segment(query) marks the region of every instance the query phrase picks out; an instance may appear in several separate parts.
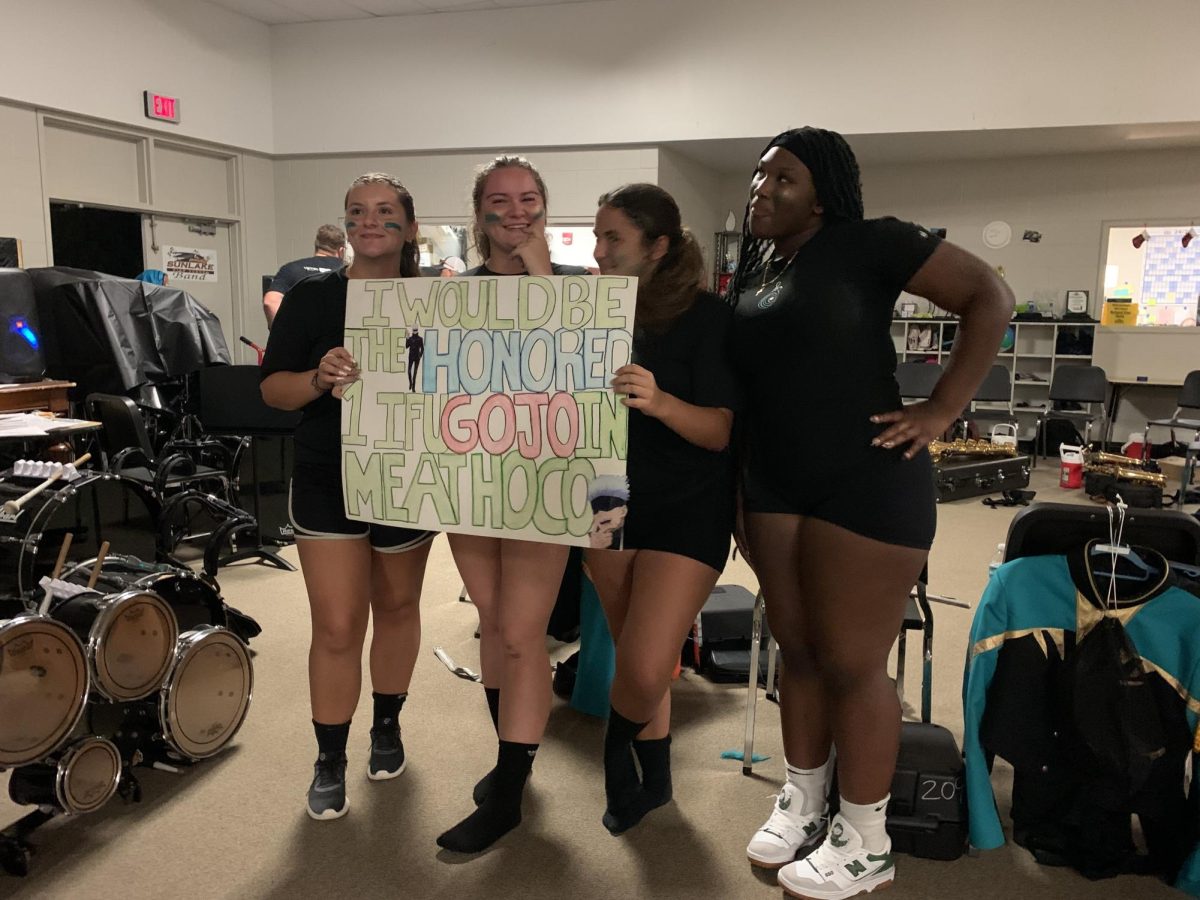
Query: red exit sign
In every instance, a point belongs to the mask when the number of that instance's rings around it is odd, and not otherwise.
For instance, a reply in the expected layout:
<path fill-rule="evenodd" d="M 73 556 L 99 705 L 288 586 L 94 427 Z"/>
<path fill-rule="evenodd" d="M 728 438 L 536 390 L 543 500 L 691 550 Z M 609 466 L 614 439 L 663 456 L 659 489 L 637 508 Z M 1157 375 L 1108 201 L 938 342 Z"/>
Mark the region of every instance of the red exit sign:
<path fill-rule="evenodd" d="M 145 114 L 148 118 L 161 120 L 176 123 L 180 122 L 180 106 L 178 98 L 167 96 L 151 91 L 144 91 Z"/>

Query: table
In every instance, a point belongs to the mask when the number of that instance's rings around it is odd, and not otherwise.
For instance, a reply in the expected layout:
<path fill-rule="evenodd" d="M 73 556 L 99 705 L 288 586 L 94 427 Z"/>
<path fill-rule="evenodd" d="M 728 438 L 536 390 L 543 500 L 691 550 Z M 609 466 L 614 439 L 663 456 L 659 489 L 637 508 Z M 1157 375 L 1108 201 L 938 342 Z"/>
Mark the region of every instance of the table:
<path fill-rule="evenodd" d="M 12 412 L 48 410 L 57 414 L 63 414 L 69 411 L 68 389 L 75 387 L 74 382 L 45 379 L 37 382 L 0 385 L 0 412 Z"/>

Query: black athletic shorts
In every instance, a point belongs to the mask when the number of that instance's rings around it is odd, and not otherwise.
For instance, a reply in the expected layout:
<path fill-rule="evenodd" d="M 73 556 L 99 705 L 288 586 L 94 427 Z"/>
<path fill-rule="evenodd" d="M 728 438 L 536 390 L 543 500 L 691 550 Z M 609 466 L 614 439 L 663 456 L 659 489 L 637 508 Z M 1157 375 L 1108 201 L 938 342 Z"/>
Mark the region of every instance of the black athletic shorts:
<path fill-rule="evenodd" d="M 814 517 L 846 529 L 864 537 L 890 544 L 927 550 L 931 547 L 936 527 L 936 504 L 931 459 L 925 450 L 911 460 L 902 459 L 900 449 L 889 451 L 873 449 L 854 465 L 810 470 L 807 475 L 804 468 L 790 469 L 783 478 L 749 464 L 743 472 L 743 510 L 750 513 L 779 513 Z"/>
<path fill-rule="evenodd" d="M 337 471 L 310 468 L 296 465 L 289 488 L 288 515 L 296 537 L 304 539 L 325 540 L 346 540 L 367 537 L 373 550 L 386 553 L 400 553 L 422 546 L 432 541 L 438 532 L 388 526 L 352 520 L 345 516 L 341 481 Z"/>

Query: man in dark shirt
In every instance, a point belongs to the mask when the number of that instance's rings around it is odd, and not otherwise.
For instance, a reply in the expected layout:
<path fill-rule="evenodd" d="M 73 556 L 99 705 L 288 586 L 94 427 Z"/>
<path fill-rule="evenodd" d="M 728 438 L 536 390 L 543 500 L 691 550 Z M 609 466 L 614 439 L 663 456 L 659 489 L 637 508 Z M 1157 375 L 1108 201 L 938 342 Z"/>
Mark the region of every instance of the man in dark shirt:
<path fill-rule="evenodd" d="M 343 265 L 346 245 L 345 233 L 337 225 L 326 224 L 318 229 L 315 240 L 313 256 L 287 263 L 279 269 L 263 299 L 263 305 L 269 328 L 271 327 L 284 295 L 300 281 L 313 275 L 340 269 Z"/>
<path fill-rule="evenodd" d="M 417 328 L 413 327 L 411 335 L 407 338 L 405 343 L 408 355 L 407 363 L 410 391 L 415 391 L 416 378 L 423 352 L 424 342 Z"/>

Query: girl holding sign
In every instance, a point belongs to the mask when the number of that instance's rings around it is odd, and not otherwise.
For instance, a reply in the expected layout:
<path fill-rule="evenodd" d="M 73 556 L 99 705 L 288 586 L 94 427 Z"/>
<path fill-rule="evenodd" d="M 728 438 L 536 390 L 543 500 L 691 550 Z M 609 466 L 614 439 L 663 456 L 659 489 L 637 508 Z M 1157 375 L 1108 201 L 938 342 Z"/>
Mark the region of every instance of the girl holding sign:
<path fill-rule="evenodd" d="M 295 461 L 290 487 L 289 510 L 309 600 L 312 620 L 309 677 L 313 721 L 319 752 L 308 796 L 307 813 L 315 819 L 336 819 L 347 812 L 345 779 L 347 735 L 361 691 L 361 656 L 369 615 L 373 620 L 370 666 L 375 710 L 367 775 L 373 780 L 397 777 L 406 768 L 398 716 L 406 697 L 420 643 L 419 600 L 432 533 L 351 521 L 343 513 L 340 435 L 341 406 L 332 391 L 357 379 L 359 366 L 342 344 L 348 280 L 418 276 L 415 215 L 412 196 L 395 177 L 374 172 L 355 179 L 345 198 L 346 231 L 355 256 L 350 267 L 305 279 L 284 295 L 262 362 L 262 396 L 269 406 L 303 413 L 294 435 Z"/>
<path fill-rule="evenodd" d="M 559 589 L 568 555 L 568 546 L 466 534 L 448 534 L 451 551 L 480 619 L 480 664 L 487 702 L 499 740 L 497 764 L 474 788 L 475 812 L 436 839 L 440 847 L 468 853 L 481 852 L 520 823 L 523 791 L 547 721 L 551 702 L 551 672 L 545 644 L 546 629 Z M 485 264 L 467 272 L 466 276 L 588 274 L 583 268 L 552 264 L 545 232 L 547 192 L 539 172 L 522 157 L 501 156 L 478 171 L 472 190 L 475 241 Z"/>
<path fill-rule="evenodd" d="M 602 822 L 615 835 L 633 827 L 648 812 L 672 798 L 670 766 L 670 683 L 686 634 L 712 590 L 728 556 L 734 515 L 734 464 L 728 446 L 737 396 L 727 348 L 732 315 L 722 300 L 700 288 L 705 273 L 701 252 L 692 234 L 682 227 L 679 206 L 665 190 L 650 184 L 628 184 L 602 196 L 595 222 L 595 258 L 603 275 L 635 276 L 639 279 L 632 363 L 616 370 L 612 385 L 630 411 L 627 466 L 629 497 L 622 550 L 586 550 L 586 566 L 600 597 L 616 647 L 616 665 L 604 751 L 607 808 Z"/>
<path fill-rule="evenodd" d="M 988 264 L 917 226 L 890 218 L 864 219 L 859 168 L 847 141 L 832 131 L 804 128 L 781 133 L 764 148 L 752 178 L 739 262 L 727 295 L 734 312 L 734 358 L 747 396 L 742 467 L 742 495 L 747 555 L 763 588 L 770 625 L 784 655 L 780 695 L 787 778 L 769 818 L 748 844 L 747 854 L 754 865 L 779 869 L 778 880 L 788 895 L 844 899 L 889 885 L 895 873 L 884 819 L 899 746 L 901 710 L 885 664 L 901 625 L 909 591 L 924 567 L 935 528 L 934 488 L 926 445 L 958 418 L 992 364 L 1013 309 L 1013 295 Z M 899 292 L 912 292 L 961 317 L 951 361 L 928 401 L 901 406 L 890 325 Z M 827 802 L 835 748 L 841 809 L 830 821 Z"/>

